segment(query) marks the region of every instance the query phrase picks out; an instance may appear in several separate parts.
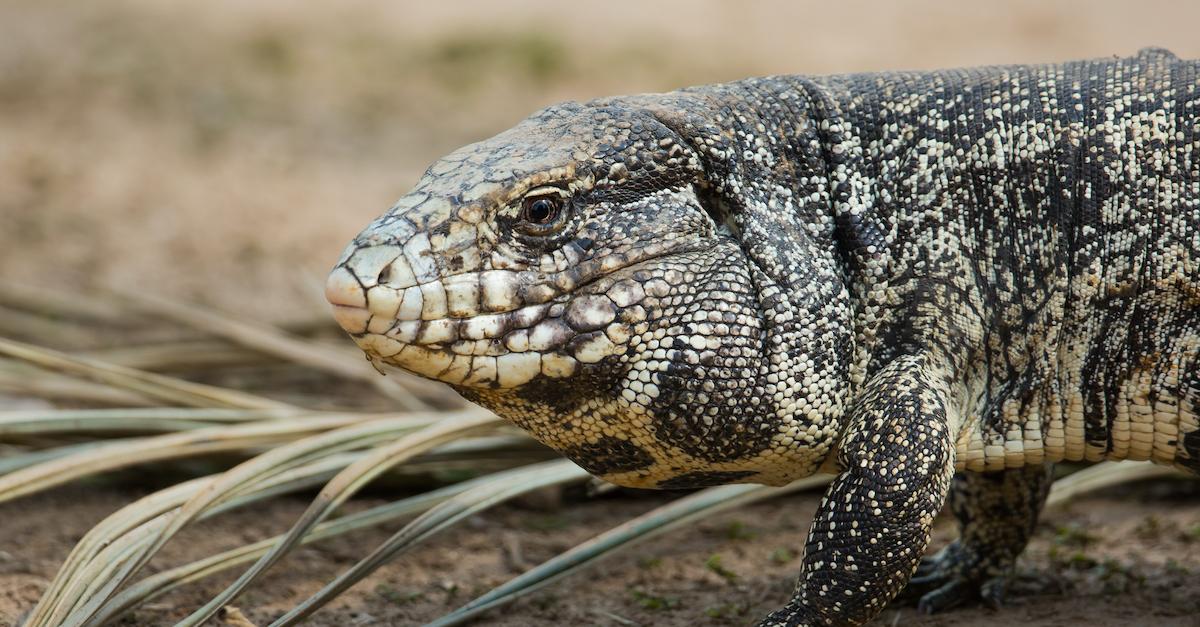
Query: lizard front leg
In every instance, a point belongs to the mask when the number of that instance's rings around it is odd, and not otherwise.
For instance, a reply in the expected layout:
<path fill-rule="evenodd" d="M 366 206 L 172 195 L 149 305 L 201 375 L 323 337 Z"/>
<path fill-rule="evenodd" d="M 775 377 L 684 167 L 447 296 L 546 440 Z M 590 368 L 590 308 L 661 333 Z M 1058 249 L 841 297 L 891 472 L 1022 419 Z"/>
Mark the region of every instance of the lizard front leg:
<path fill-rule="evenodd" d="M 919 609 L 932 613 L 977 597 L 992 605 L 997 605 L 1002 601 L 1005 585 L 1017 558 L 1024 549 L 1033 532 L 1052 483 L 1052 463 L 992 473 L 962 473 L 954 477 L 948 504 L 959 522 L 960 537 L 937 554 L 923 560 L 905 595 L 919 598 Z"/>
<path fill-rule="evenodd" d="M 952 431 L 947 421 L 945 388 L 930 375 L 925 357 L 898 358 L 873 377 L 851 410 L 849 427 L 841 442 L 837 459 L 842 470 L 825 494 L 808 535 L 802 572 L 790 603 L 764 620 L 761 626 L 858 625 L 872 618 L 908 583 L 928 544 L 932 522 L 945 500 L 954 464 Z"/>

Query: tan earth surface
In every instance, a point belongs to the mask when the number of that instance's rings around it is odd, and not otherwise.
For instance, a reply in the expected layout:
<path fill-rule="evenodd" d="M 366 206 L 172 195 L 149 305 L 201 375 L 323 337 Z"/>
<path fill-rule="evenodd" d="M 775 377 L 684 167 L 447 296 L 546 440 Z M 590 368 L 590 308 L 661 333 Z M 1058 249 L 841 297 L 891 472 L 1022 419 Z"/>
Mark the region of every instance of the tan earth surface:
<path fill-rule="evenodd" d="M 212 305 L 236 314 L 279 322 L 326 317 L 320 282 L 347 240 L 407 189 L 430 161 L 456 147 L 502 130 L 535 109 L 557 101 L 673 88 L 772 73 L 818 73 L 1048 61 L 1131 53 L 1146 45 L 1164 46 L 1185 57 L 1200 57 L 1200 4 L 1177 2 L 737 2 L 705 1 L 563 3 L 548 0 L 509 2 L 162 2 L 118 0 L 103 3 L 0 1 L 0 278 L 69 292 L 91 286 L 146 292 Z M 1200 625 L 1200 491 L 1193 483 L 1165 481 L 1106 492 L 1049 513 L 1021 567 L 1051 582 L 1037 593 L 1019 592 L 1003 612 L 971 607 L 927 618 L 904 606 L 887 610 L 878 625 Z M 816 495 L 751 506 L 653 542 L 484 618 L 480 624 L 673 625 L 745 624 L 786 600 Z M 665 501 L 662 494 L 621 491 L 594 500 L 568 494 L 566 506 L 551 509 L 509 506 L 484 514 L 382 569 L 313 618 L 313 625 L 406 625 L 430 619 L 574 544 Z M 0 625 L 12 624 L 29 608 L 77 539 L 107 513 L 160 485 L 132 471 L 106 482 L 72 486 L 0 506 Z M 391 532 L 389 528 L 303 549 L 237 602 L 247 618 L 262 625 L 341 571 Z M 299 497 L 214 519 L 171 543 L 156 565 L 177 563 L 283 531 L 305 505 Z M 230 581 L 221 577 L 153 601 L 124 624 L 170 625 Z M 940 520 L 937 542 L 953 537 L 951 521 Z M 379 492 L 354 507 L 383 502 Z M 334 400 L 355 390 L 329 389 Z"/>

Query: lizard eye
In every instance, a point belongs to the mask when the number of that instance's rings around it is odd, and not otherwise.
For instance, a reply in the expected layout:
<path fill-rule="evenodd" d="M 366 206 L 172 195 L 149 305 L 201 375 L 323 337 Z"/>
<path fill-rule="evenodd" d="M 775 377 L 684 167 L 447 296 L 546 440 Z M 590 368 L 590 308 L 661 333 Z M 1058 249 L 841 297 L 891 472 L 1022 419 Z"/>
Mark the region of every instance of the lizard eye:
<path fill-rule="evenodd" d="M 543 227 L 553 224 L 561 214 L 563 199 L 556 195 L 527 196 L 523 202 L 521 214 L 522 221 L 534 227 Z"/>

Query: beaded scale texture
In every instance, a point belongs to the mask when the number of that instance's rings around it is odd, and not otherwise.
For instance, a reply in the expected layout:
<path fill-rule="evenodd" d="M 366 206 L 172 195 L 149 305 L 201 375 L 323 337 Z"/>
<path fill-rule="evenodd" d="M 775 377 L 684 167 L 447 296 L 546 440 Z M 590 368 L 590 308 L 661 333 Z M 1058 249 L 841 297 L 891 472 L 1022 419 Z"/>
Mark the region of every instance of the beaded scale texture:
<path fill-rule="evenodd" d="M 779 485 L 820 471 L 836 473 L 812 525 L 795 596 L 764 625 L 853 625 L 868 621 L 905 587 L 930 612 L 976 596 L 998 601 L 1005 577 L 1030 536 L 1048 489 L 1052 461 L 1150 460 L 1200 473 L 1200 144 L 1200 66 L 1157 49 L 1133 56 L 1061 64 L 816 77 L 782 76 L 549 107 L 494 138 L 462 148 L 431 166 L 417 187 L 354 239 L 329 277 L 327 292 L 338 320 L 373 362 L 443 381 L 609 482 L 634 487 L 687 488 L 743 481 Z M 947 501 L 961 524 L 960 540 L 923 560 L 933 519 Z"/>

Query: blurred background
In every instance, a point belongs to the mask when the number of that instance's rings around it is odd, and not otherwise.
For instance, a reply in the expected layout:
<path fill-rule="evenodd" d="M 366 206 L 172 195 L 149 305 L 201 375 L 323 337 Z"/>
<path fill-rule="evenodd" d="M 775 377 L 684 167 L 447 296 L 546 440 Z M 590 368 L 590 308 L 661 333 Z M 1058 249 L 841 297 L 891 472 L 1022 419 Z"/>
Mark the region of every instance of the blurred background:
<path fill-rule="evenodd" d="M 562 100 L 651 91 L 772 73 L 822 73 L 1048 61 L 1131 53 L 1146 45 L 1166 46 L 1183 57 L 1200 56 L 1200 3 L 1162 2 L 765 2 L 699 1 L 562 3 L 548 0 L 509 2 L 296 2 L 215 0 L 187 3 L 117 0 L 102 2 L 0 2 L 0 279 L 70 290 L 90 285 L 153 292 L 280 323 L 328 315 L 321 294 L 322 277 L 350 238 L 408 189 L 431 161 L 460 145 L 492 135 L 540 107 Z"/>

